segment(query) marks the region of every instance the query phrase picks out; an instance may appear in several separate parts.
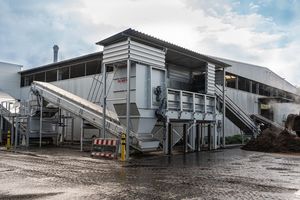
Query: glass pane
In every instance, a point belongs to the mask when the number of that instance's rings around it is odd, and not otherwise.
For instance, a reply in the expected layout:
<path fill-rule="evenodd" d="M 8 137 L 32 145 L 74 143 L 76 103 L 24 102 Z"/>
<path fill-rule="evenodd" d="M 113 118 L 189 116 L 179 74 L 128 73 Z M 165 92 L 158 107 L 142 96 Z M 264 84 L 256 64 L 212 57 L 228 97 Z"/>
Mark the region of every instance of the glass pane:
<path fill-rule="evenodd" d="M 84 63 L 82 64 L 75 65 L 70 67 L 70 78 L 73 78 L 85 76 L 85 65 Z"/>
<path fill-rule="evenodd" d="M 54 70 L 46 72 L 46 82 L 58 81 L 57 80 L 57 70 Z"/>
<path fill-rule="evenodd" d="M 38 73 L 34 75 L 34 80 L 36 81 L 40 81 L 44 82 L 45 80 L 45 72 L 41 72 L 43 73 Z"/>
<path fill-rule="evenodd" d="M 66 68 L 62 68 L 58 70 L 58 80 L 62 80 L 69 79 L 69 67 L 64 67 Z"/>
<path fill-rule="evenodd" d="M 100 74 L 101 72 L 101 62 L 100 60 L 96 60 L 96 61 L 87 62 L 86 65 L 86 75 Z"/>

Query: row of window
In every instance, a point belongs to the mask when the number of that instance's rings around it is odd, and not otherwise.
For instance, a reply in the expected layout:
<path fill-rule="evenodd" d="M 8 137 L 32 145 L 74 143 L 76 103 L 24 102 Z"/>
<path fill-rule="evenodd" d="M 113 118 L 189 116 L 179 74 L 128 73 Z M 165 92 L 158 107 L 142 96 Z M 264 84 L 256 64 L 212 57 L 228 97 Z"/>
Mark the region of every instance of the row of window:
<path fill-rule="evenodd" d="M 39 72 L 34 74 L 26 75 L 22 75 L 21 78 L 21 87 L 28 86 L 30 86 L 33 81 L 37 81 L 50 82 L 69 79 L 74 78 L 97 74 L 101 73 L 101 60 L 93 60 L 95 61 L 91 61 L 74 65 L 63 67 L 56 69 L 43 72 Z M 112 66 L 108 66 L 107 68 L 107 72 L 113 71 L 113 67 Z"/>
<path fill-rule="evenodd" d="M 290 99 L 294 99 L 294 97 L 292 94 L 282 90 L 251 80 L 247 79 L 243 77 L 239 76 L 229 73 L 226 72 L 226 77 L 225 75 L 226 81 L 226 86 L 232 88 L 237 89 L 248 92 L 265 96 L 280 97 L 282 97 Z"/>

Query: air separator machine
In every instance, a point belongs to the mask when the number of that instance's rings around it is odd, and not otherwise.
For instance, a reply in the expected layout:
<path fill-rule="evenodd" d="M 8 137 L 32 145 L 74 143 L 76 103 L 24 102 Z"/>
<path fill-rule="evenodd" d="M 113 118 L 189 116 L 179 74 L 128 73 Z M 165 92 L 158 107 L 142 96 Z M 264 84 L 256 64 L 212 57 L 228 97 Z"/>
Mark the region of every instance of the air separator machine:
<path fill-rule="evenodd" d="M 192 151 L 199 151 L 204 148 L 209 149 L 216 149 L 221 145 L 223 132 L 223 122 L 224 116 L 222 111 L 222 107 L 215 94 L 215 84 L 217 80 L 222 84 L 224 79 L 223 72 L 227 64 L 211 58 L 158 39 L 131 29 L 120 33 L 99 42 L 96 44 L 104 46 L 103 55 L 103 71 L 104 77 L 107 77 L 105 68 L 110 67 L 114 67 L 114 74 L 112 84 L 108 86 L 107 81 L 104 81 L 104 108 L 108 104 L 113 107 L 118 116 L 120 123 L 127 127 L 127 132 L 133 132 L 140 148 L 144 151 L 151 151 L 159 149 L 163 149 L 164 153 L 170 154 L 175 146 L 180 146 L 185 152 Z M 216 76 L 216 71 L 222 76 Z M 131 142 L 129 138 L 126 142 Z"/>

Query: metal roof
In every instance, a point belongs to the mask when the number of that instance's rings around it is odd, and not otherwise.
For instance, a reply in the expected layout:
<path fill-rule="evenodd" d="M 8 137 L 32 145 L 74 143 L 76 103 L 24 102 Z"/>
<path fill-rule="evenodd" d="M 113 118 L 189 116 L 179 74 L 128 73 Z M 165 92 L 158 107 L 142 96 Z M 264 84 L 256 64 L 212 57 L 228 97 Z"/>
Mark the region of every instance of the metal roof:
<path fill-rule="evenodd" d="M 53 69 L 56 68 L 65 66 L 71 64 L 75 64 L 79 62 L 77 61 L 83 61 L 95 58 L 101 58 L 102 60 L 102 52 L 96 52 L 94 53 L 93 53 L 77 57 L 61 61 L 37 67 L 21 71 L 18 73 L 24 74 L 28 74 L 36 72 L 40 72 Z"/>
<path fill-rule="evenodd" d="M 230 65 L 224 62 L 220 61 L 208 56 L 198 53 L 168 42 L 149 35 L 135 30 L 130 28 L 126 30 L 107 38 L 96 43 L 96 44 L 104 46 L 106 46 L 117 42 L 126 40 L 129 37 L 134 40 L 148 45 L 163 49 L 167 49 L 167 55 L 170 50 L 173 53 L 184 55 L 186 57 L 188 57 L 200 60 L 205 62 L 209 62 L 214 64 L 220 67 L 229 67 Z"/>

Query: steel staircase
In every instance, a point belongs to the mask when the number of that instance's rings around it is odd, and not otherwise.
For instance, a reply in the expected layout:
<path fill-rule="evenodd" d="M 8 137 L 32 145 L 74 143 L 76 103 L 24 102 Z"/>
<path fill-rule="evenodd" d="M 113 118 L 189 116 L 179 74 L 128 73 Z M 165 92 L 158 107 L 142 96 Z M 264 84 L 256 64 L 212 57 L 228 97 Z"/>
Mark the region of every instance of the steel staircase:
<path fill-rule="evenodd" d="M 49 102 L 85 120 L 94 126 L 100 129 L 103 125 L 103 108 L 99 105 L 98 105 L 80 97 L 60 88 L 53 85 L 49 83 L 34 81 L 31 86 L 31 90 L 35 95 L 39 95 Z M 121 124 L 116 114 L 112 111 L 106 110 L 106 130 L 113 136 L 119 138 L 121 133 L 126 132 L 126 127 Z M 140 151 L 147 151 L 147 149 L 142 146 L 138 140 L 134 132 L 130 132 L 131 146 L 136 149 Z"/>
<path fill-rule="evenodd" d="M 247 114 L 237 105 L 226 95 L 225 97 L 226 107 L 226 117 L 231 121 L 246 134 L 253 135 L 259 134 L 258 133 L 258 129 L 255 123 L 248 114 Z M 215 92 L 218 99 L 223 106 L 223 93 L 219 86 L 216 85 L 216 89 Z"/>

